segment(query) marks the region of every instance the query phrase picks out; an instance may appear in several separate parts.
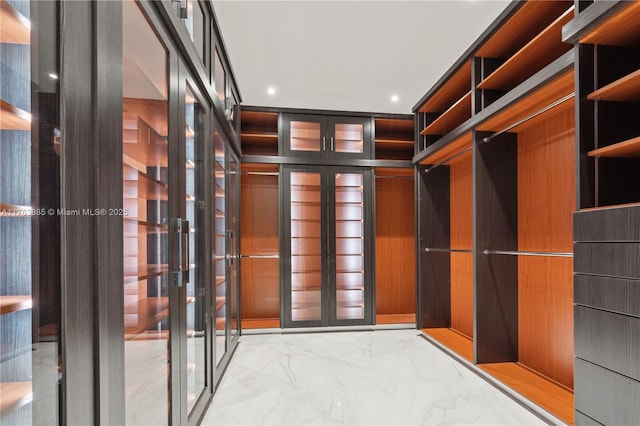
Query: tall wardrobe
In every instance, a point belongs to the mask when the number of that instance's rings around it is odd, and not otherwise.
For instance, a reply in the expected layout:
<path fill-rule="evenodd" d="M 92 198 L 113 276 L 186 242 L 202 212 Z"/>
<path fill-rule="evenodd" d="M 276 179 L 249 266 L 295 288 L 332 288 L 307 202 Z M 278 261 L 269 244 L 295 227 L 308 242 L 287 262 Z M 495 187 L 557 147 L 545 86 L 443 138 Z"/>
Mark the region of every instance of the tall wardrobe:
<path fill-rule="evenodd" d="M 182 1 L 98 2 L 1 0 L 2 120 L 0 214 L 1 239 L 0 408 L 1 424 L 196 424 L 203 414 L 237 345 L 240 332 L 240 215 L 240 96 L 210 1 Z"/>

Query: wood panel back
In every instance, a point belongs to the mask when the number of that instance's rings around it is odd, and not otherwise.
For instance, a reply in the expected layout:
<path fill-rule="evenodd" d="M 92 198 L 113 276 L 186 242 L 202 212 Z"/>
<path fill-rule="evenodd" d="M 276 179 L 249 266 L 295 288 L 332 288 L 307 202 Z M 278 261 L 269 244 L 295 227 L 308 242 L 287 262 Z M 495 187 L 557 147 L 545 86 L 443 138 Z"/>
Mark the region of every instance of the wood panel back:
<path fill-rule="evenodd" d="M 241 180 L 241 204 L 242 208 L 241 221 L 241 246 L 243 255 L 270 254 L 277 254 L 279 250 L 278 201 L 278 176 L 266 175 L 251 175 L 243 174 Z"/>
<path fill-rule="evenodd" d="M 450 243 L 452 249 L 462 249 L 471 250 L 473 245 L 472 194 L 473 189 L 472 174 L 472 157 L 468 156 L 450 166 Z M 451 253 L 451 270 L 450 274 L 451 296 L 451 328 L 471 338 L 473 334 L 473 259 L 472 253 Z"/>
<path fill-rule="evenodd" d="M 279 259 L 244 258 L 241 263 L 242 307 L 242 317 L 245 319 L 253 319 L 276 318 L 280 318 L 280 298 Z"/>
<path fill-rule="evenodd" d="M 575 139 L 574 108 L 569 108 L 558 114 L 549 115 L 547 120 L 518 133 L 518 245 L 520 251 L 538 251 L 571 252 L 573 245 L 573 213 L 575 209 Z"/>
<path fill-rule="evenodd" d="M 573 252 L 573 213 L 575 209 L 575 146 L 574 109 L 570 108 L 548 116 L 547 120 L 518 133 L 518 246 L 520 251 Z M 520 256 L 518 264 L 518 296 L 519 360 L 523 364 L 570 388 L 573 386 L 573 263 L 571 258 L 533 257 Z"/>
<path fill-rule="evenodd" d="M 415 232 L 414 209 L 414 179 L 400 178 L 378 178 L 376 182 L 376 308 L 376 314 L 400 314 L 415 313 Z"/>

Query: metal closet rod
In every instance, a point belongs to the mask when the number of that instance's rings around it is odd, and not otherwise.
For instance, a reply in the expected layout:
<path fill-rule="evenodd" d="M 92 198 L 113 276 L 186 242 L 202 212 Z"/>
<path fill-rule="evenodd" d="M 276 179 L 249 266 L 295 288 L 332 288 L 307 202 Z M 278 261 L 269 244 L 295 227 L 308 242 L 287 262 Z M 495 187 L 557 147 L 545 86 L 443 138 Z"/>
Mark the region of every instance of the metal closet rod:
<path fill-rule="evenodd" d="M 453 252 L 458 253 L 472 253 L 473 251 L 474 250 L 466 249 L 452 249 L 432 248 L 425 248 L 424 251 L 427 252 L 445 252 L 449 253 Z"/>
<path fill-rule="evenodd" d="M 438 167 L 443 165 L 456 158 L 464 154 L 469 151 L 473 148 L 473 146 L 469 146 L 463 150 L 447 158 L 432 166 L 425 170 L 426 174 L 427 173 Z"/>
<path fill-rule="evenodd" d="M 243 255 L 239 256 L 242 258 L 253 259 L 279 259 L 279 255 L 275 254 L 276 255 Z"/>
<path fill-rule="evenodd" d="M 482 254 L 489 255 L 495 254 L 498 255 L 527 256 L 550 257 L 563 257 L 572 258 L 574 253 L 550 252 L 544 252 L 522 251 L 513 251 L 493 250 L 485 249 Z"/>
<path fill-rule="evenodd" d="M 248 175 L 256 175 L 275 176 L 279 176 L 279 172 L 241 172 L 241 174 Z"/>
<path fill-rule="evenodd" d="M 510 130 L 551 109 L 567 101 L 575 96 L 575 92 L 574 92 L 550 104 L 528 116 L 517 122 L 509 126 L 502 130 L 482 139 L 482 142 L 486 143 L 490 141 L 494 138 L 509 131 Z"/>
<path fill-rule="evenodd" d="M 509 131 L 510 130 L 551 109 L 567 101 L 575 96 L 575 92 L 574 92 L 552 103 L 511 125 L 502 130 L 482 139 L 482 142 L 486 143 L 491 141 L 494 138 Z M 435 168 L 445 164 L 472 149 L 472 146 L 471 146 L 450 157 L 449 157 L 434 165 L 425 170 L 427 173 Z"/>

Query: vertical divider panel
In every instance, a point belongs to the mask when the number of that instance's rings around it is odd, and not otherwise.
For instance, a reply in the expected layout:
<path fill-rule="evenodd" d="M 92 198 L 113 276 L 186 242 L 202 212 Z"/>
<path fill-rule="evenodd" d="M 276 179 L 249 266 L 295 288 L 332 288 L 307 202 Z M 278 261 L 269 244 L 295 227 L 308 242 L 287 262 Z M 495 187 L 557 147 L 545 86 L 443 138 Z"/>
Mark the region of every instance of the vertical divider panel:
<path fill-rule="evenodd" d="M 481 142 L 490 133 L 474 132 L 473 168 L 474 192 L 474 281 L 474 362 L 479 363 L 504 362 L 517 361 L 518 354 L 518 256 L 510 256 L 485 254 L 484 249 L 514 251 L 518 250 L 517 167 L 517 135 L 507 133 L 496 137 L 488 143 Z"/>
<path fill-rule="evenodd" d="M 449 191 L 450 180 L 448 166 L 441 166 L 429 171 L 419 171 L 419 225 L 420 231 L 418 247 L 419 253 L 419 302 L 418 324 L 419 328 L 432 327 L 449 327 L 451 314 L 450 271 L 450 254 L 446 252 L 426 252 L 426 248 L 448 249 L 450 245 L 449 237 L 450 227 L 450 214 Z"/>

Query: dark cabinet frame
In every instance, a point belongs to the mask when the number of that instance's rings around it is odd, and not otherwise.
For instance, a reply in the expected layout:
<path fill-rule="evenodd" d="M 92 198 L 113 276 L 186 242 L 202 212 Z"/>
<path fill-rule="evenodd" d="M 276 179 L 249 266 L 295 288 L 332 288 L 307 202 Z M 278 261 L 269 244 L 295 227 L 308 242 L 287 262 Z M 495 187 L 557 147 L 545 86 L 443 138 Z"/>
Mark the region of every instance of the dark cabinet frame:
<path fill-rule="evenodd" d="M 344 116 L 332 116 L 313 114 L 299 114 L 283 113 L 280 118 L 279 129 L 279 138 L 281 142 L 279 145 L 279 155 L 289 157 L 320 158 L 330 160 L 367 159 L 373 159 L 373 137 L 372 132 L 373 126 L 371 117 Z M 320 124 L 320 130 L 321 138 L 319 151 L 303 151 L 291 149 L 290 140 L 291 140 L 290 125 L 291 121 L 302 121 L 316 123 Z M 358 153 L 335 152 L 335 144 L 336 134 L 335 130 L 336 124 L 361 124 L 363 127 L 363 153 Z"/>
<path fill-rule="evenodd" d="M 280 172 L 281 182 L 279 190 L 281 203 L 280 223 L 281 259 L 280 265 L 281 287 L 281 309 L 280 316 L 283 327 L 349 326 L 373 324 L 375 317 L 375 270 L 374 265 L 375 253 L 374 200 L 373 171 L 369 168 L 324 166 L 305 166 L 283 165 Z M 292 306 L 291 287 L 291 208 L 291 196 L 290 192 L 292 172 L 307 172 L 320 174 L 321 210 L 321 231 L 323 236 L 321 244 L 321 313 L 321 320 L 299 321 L 292 321 L 291 310 Z M 340 320 L 336 318 L 337 301 L 335 296 L 336 292 L 335 202 L 335 176 L 339 173 L 362 173 L 364 180 L 363 204 L 364 224 L 364 310 L 364 319 L 346 319 Z"/>

